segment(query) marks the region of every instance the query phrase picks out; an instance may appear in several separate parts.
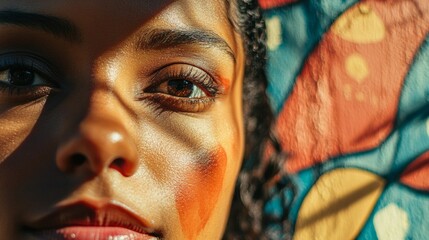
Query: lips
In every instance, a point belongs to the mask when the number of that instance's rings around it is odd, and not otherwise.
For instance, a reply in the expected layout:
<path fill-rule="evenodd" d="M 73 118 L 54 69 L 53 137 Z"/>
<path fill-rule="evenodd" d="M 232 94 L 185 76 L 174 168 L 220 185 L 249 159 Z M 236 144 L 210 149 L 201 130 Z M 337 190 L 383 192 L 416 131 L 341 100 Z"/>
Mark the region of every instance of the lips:
<path fill-rule="evenodd" d="M 100 207 L 96 207 L 86 203 L 78 203 L 68 206 L 59 208 L 50 214 L 33 223 L 26 226 L 26 230 L 39 239 L 67 239 L 79 240 L 83 239 L 100 240 L 129 240 L 141 240 L 161 238 L 161 234 L 150 227 L 147 221 L 135 215 L 131 212 L 119 206 L 112 204 L 105 204 Z"/>

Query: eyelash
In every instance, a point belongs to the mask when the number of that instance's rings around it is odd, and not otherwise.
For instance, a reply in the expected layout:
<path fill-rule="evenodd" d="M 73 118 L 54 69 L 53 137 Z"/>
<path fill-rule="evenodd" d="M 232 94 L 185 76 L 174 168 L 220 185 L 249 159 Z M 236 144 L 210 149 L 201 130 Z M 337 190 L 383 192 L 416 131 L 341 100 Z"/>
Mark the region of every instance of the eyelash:
<path fill-rule="evenodd" d="M 149 100 L 149 103 L 161 112 L 167 111 L 180 112 L 201 112 L 207 110 L 215 101 L 221 92 L 221 88 L 211 75 L 200 69 L 189 65 L 181 64 L 179 65 L 175 65 L 169 66 L 160 70 L 154 74 L 154 75 L 149 82 L 155 83 L 143 90 L 138 98 L 140 100 Z M 179 97 L 156 91 L 158 86 L 172 80 L 185 80 L 190 82 L 202 90 L 207 95 L 200 98 L 191 98 Z"/>
<path fill-rule="evenodd" d="M 203 70 L 191 65 L 183 64 L 173 64 L 156 71 L 148 82 L 153 83 L 138 94 L 137 100 L 148 100 L 147 102 L 158 110 L 162 111 L 185 112 L 201 112 L 207 110 L 215 101 L 222 89 L 212 76 Z M 52 90 L 59 89 L 56 83 L 52 80 L 57 78 L 48 63 L 39 57 L 24 53 L 12 53 L 8 54 L 0 55 L 0 72 L 18 68 L 33 72 L 38 77 L 43 80 L 45 84 L 22 86 L 17 86 L 0 81 L 0 93 L 5 93 L 11 96 L 37 98 L 49 95 Z M 201 97 L 181 97 L 162 92 L 157 90 L 163 83 L 167 83 L 172 80 L 183 80 L 191 83 L 205 94 Z"/>
<path fill-rule="evenodd" d="M 46 83 L 46 85 L 17 86 L 10 84 L 5 83 L 0 81 L 0 92 L 9 94 L 11 96 L 20 96 L 39 97 L 48 95 L 52 90 L 59 87 L 51 80 L 55 78 L 53 72 L 46 62 L 38 57 L 33 55 L 17 52 L 19 53 L 12 53 L 8 54 L 0 55 L 0 72 L 13 69 L 21 68 L 34 73 L 36 78 L 37 75 L 42 78 Z"/>

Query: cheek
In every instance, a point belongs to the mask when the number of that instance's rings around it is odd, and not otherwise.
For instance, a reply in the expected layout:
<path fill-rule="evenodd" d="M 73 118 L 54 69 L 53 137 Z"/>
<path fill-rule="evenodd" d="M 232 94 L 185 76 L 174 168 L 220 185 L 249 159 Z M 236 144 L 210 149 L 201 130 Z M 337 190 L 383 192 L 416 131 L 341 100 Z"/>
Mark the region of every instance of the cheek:
<path fill-rule="evenodd" d="M 195 239 L 196 235 L 202 230 L 210 217 L 215 205 L 216 205 L 221 190 L 224 177 L 227 159 L 225 151 L 222 147 L 218 146 L 215 150 L 200 157 L 198 166 L 186 172 L 182 184 L 180 185 L 176 194 L 176 203 L 183 231 L 187 239 Z"/>
<path fill-rule="evenodd" d="M 36 103 L 32 103 L 25 105 L 17 106 L 9 108 L 4 107 L 4 102 L 0 97 L 0 163 L 2 163 L 24 140 L 27 137 L 37 121 L 41 113 L 45 100 Z"/>

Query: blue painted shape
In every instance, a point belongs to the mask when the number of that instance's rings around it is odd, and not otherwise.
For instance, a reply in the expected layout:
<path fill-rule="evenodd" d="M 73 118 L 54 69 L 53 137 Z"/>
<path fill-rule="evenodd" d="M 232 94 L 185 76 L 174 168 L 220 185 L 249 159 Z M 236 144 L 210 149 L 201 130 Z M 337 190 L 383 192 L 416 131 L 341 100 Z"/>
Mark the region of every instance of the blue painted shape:
<path fill-rule="evenodd" d="M 373 149 L 368 151 L 350 154 L 331 159 L 322 164 L 322 173 L 328 172 L 338 168 L 357 168 L 365 170 L 381 176 L 386 176 L 390 174 L 392 166 L 394 163 L 394 158 L 398 151 L 397 146 L 399 139 L 399 132 L 395 132 L 389 136 L 385 142 L 380 145 L 380 147 Z"/>
<path fill-rule="evenodd" d="M 274 195 L 273 198 L 268 201 L 264 208 L 264 211 L 265 215 L 268 215 L 275 218 L 280 219 L 282 216 L 284 212 L 283 204 L 282 201 L 281 196 L 277 195 Z"/>
<path fill-rule="evenodd" d="M 429 199 L 429 195 L 424 193 L 413 190 L 399 183 L 393 183 L 388 186 L 380 198 L 369 219 L 357 239 L 362 240 L 377 239 L 377 237 L 374 225 L 374 217 L 376 213 L 392 203 L 396 205 L 407 213 L 409 222 L 409 230 L 408 228 L 406 239 L 426 239 L 429 235 L 429 217 L 429 209 L 428 205 Z"/>
<path fill-rule="evenodd" d="M 398 109 L 397 125 L 401 125 L 411 116 L 417 114 L 424 109 L 428 109 L 429 103 L 429 39 L 429 35 L 428 35 L 422 45 L 419 52 L 415 55 L 414 61 L 410 68 L 409 72 L 404 82 L 403 88 Z"/>
<path fill-rule="evenodd" d="M 296 189 L 295 196 L 294 200 L 291 206 L 289 214 L 289 220 L 293 223 L 295 223 L 297 219 L 299 210 L 303 201 L 305 197 L 317 180 L 320 175 L 315 169 L 310 169 L 299 172 L 298 174 L 297 174 L 291 177 Z"/>
<path fill-rule="evenodd" d="M 272 105 L 276 113 L 280 112 L 285 100 L 292 90 L 295 81 L 301 70 L 304 65 L 305 61 L 310 53 L 320 41 L 323 35 L 337 17 L 356 2 L 358 0 L 307 0 L 281 8 L 277 8 L 265 11 L 265 19 L 276 17 L 280 18 L 282 25 L 282 37 L 283 41 L 279 48 L 273 51 L 268 51 L 267 75 L 269 83 L 268 90 Z"/>
<path fill-rule="evenodd" d="M 405 125 L 395 130 L 379 147 L 365 152 L 355 153 L 330 159 L 322 164 L 321 168 L 323 173 L 330 171 L 337 168 L 358 168 L 367 170 L 376 174 L 382 176 L 391 181 L 396 180 L 409 164 L 422 154 L 429 150 L 429 136 L 427 132 L 427 120 L 429 116 L 429 112 L 421 115 L 416 115 L 414 119 L 408 119 Z"/>
<path fill-rule="evenodd" d="M 397 118 L 396 126 L 401 132 L 401 136 L 397 146 L 398 150 L 391 173 L 394 176 L 398 176 L 412 161 L 425 152 L 429 150 L 429 135 L 428 131 L 429 105 L 429 34 L 426 39 L 422 44 L 419 51 L 416 55 L 404 83 L 399 104 Z"/>
<path fill-rule="evenodd" d="M 278 191 L 276 188 L 277 193 L 266 203 L 264 210 L 264 215 L 274 218 L 280 219 L 286 213 L 285 210 L 289 210 L 288 219 L 292 225 L 290 229 L 294 229 L 294 225 L 297 219 L 299 210 L 302 203 L 305 197 L 309 191 L 316 181 L 319 173 L 312 169 L 302 171 L 295 175 L 290 176 L 290 180 L 292 183 L 295 189 L 282 189 L 282 191 Z M 281 222 L 274 220 L 274 223 L 269 225 L 270 231 L 276 231 L 276 229 L 282 229 L 282 227 L 277 225 Z M 283 196 L 279 195 L 283 193 Z"/>
<path fill-rule="evenodd" d="M 285 178 L 280 181 L 286 184 L 289 180 L 294 187 L 293 189 L 289 188 L 285 189 L 272 189 L 272 194 L 274 194 L 270 200 L 266 204 L 264 210 L 264 215 L 269 217 L 270 221 L 267 227 L 269 232 L 275 236 L 275 239 L 286 239 L 293 233 L 287 232 L 282 232 L 283 226 L 280 220 L 287 214 L 288 221 L 291 225 L 291 229 L 293 229 L 297 218 L 299 209 L 306 195 L 316 181 L 319 175 L 313 168 L 308 170 L 305 170 L 295 175 L 291 175 L 288 179 Z"/>
<path fill-rule="evenodd" d="M 401 133 L 401 137 L 398 143 L 397 149 L 398 149 L 391 172 L 391 177 L 394 178 L 399 176 L 409 164 L 413 161 L 419 156 L 425 152 L 429 150 L 429 136 L 426 130 L 426 122 L 429 115 L 425 114 L 427 116 L 418 116 L 414 119 L 407 121 L 407 125 L 400 129 Z"/>

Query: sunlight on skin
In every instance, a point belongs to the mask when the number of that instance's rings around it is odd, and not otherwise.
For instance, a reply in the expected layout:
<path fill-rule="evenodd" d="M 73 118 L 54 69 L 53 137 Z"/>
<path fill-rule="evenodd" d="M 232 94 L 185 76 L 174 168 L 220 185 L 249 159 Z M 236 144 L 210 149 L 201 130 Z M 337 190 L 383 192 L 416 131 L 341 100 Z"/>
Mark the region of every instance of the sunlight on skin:
<path fill-rule="evenodd" d="M 1 106 L 6 105 L 5 100 L 2 100 L 0 96 L 0 109 L 2 110 L 0 113 L 0 131 L 3 136 L 13 136 L 13 140 L 10 138 L 0 138 L 0 144 L 1 148 L 0 155 L 0 163 L 6 159 L 24 140 L 30 133 L 32 129 L 36 123 L 43 109 L 46 99 L 42 99 L 42 100 L 32 104 L 26 104 L 19 106 L 9 107 L 11 106 Z M 13 128 L 9 127 L 11 126 L 16 126 Z"/>
<path fill-rule="evenodd" d="M 0 72 L 0 76 L 9 88 L 16 87 L 11 79 L 18 80 L 32 91 L 0 91 L 0 150 L 2 163 L 0 167 L 0 231 L 7 239 L 31 239 L 33 233 L 42 238 L 49 234 L 57 238 L 73 236 L 79 239 L 91 236 L 91 226 L 50 226 L 54 220 L 45 220 L 48 215 L 64 221 L 75 208 L 97 218 L 107 215 L 106 221 L 130 214 L 149 229 L 142 235 L 161 236 L 167 239 L 220 239 L 225 226 L 234 186 L 244 153 L 244 134 L 242 104 L 242 83 L 244 72 L 244 51 L 240 37 L 228 20 L 228 11 L 223 0 L 205 2 L 197 0 L 157 1 L 125 1 L 119 6 L 115 0 L 82 1 L 60 0 L 30 1 L 25 7 L 12 0 L 2 0 L 0 6 L 0 35 L 9 37 L 0 39 L 0 59 L 4 62 L 31 62 L 37 68 L 14 68 L 13 64 L 0 67 L 10 69 L 14 74 Z M 1 14 L 3 9 L 15 9 L 25 16 L 39 15 L 58 25 L 67 22 L 73 31 L 66 37 L 54 27 L 46 29 L 30 22 L 24 27 L 18 24 L 1 24 Z M 40 72 L 41 82 L 26 83 L 22 76 L 32 71 Z M 183 97 L 175 94 L 183 94 L 182 86 L 191 85 L 198 94 Z M 157 34 L 174 34 L 164 38 L 167 42 L 158 41 L 150 42 Z M 111 229 L 95 229 L 103 236 L 112 233 Z M 179 44 L 168 44 L 170 39 L 189 40 Z M 48 233 L 21 230 L 28 229 L 49 229 Z M 14 101 L 16 94 L 20 101 Z"/>

